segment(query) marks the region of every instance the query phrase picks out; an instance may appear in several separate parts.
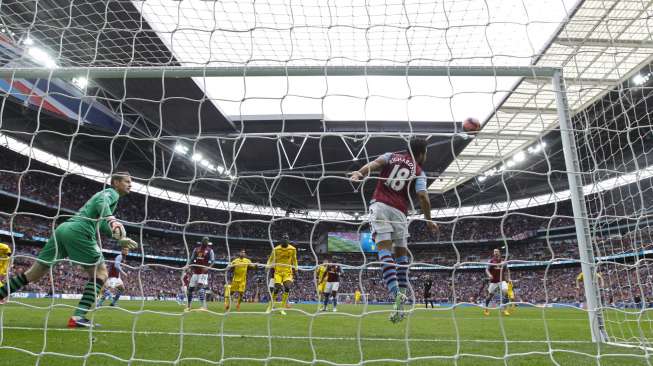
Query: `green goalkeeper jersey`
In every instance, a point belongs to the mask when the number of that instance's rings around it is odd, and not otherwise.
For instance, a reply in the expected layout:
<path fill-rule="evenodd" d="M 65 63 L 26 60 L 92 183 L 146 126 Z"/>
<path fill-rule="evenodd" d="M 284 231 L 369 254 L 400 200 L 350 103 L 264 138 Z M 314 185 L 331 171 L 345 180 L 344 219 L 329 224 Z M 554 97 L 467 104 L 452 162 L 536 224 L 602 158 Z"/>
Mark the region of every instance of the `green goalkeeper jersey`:
<path fill-rule="evenodd" d="M 99 220 L 99 227 L 101 232 L 106 235 L 111 236 L 112 232 L 106 219 L 109 216 L 113 215 L 120 197 L 117 191 L 113 188 L 107 188 L 97 193 L 90 199 L 83 206 L 74 216 L 67 220 L 67 223 L 76 223 L 75 228 L 88 233 L 92 238 L 96 238 L 96 226 Z"/>

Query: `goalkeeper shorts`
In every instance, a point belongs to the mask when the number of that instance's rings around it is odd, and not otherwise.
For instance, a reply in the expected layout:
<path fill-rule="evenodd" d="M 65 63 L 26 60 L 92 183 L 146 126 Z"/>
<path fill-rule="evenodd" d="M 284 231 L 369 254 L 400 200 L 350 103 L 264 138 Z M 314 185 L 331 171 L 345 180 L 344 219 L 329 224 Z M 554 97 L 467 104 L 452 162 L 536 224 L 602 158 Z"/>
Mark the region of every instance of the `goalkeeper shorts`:
<path fill-rule="evenodd" d="M 103 257 L 95 239 L 89 234 L 78 228 L 79 223 L 74 223 L 64 222 L 56 228 L 53 235 L 48 240 L 46 244 L 39 254 L 36 260 L 45 265 L 50 266 L 56 261 L 67 257 L 77 264 L 88 266 L 95 265 L 103 261 Z"/>

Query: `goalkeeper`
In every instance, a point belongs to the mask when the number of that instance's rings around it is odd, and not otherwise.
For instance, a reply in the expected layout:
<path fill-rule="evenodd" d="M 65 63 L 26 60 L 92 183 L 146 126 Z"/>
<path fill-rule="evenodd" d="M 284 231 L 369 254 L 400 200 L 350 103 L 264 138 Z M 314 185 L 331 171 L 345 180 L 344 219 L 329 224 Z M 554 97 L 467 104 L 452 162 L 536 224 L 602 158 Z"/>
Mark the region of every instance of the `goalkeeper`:
<path fill-rule="evenodd" d="M 85 316 L 95 302 L 96 298 L 108 276 L 103 256 L 97 242 L 97 230 L 116 239 L 121 246 L 132 249 L 137 247 L 137 243 L 126 237 L 126 232 L 123 226 L 113 215 L 119 199 L 130 192 L 132 182 L 129 173 L 116 173 L 111 176 L 111 187 L 94 194 L 75 215 L 57 227 L 38 256 L 36 261 L 28 271 L 14 276 L 0 286 L 0 300 L 5 299 L 9 294 L 17 291 L 28 284 L 37 281 L 49 272 L 50 266 L 66 257 L 83 267 L 89 278 L 74 314 L 69 320 L 68 327 L 92 327 L 91 323 Z"/>

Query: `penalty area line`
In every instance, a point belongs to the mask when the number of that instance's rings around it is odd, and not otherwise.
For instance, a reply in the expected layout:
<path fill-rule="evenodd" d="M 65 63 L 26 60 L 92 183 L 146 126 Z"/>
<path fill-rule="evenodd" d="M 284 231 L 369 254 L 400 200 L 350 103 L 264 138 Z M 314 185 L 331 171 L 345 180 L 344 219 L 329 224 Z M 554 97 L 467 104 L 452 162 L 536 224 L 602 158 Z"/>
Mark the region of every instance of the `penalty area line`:
<path fill-rule="evenodd" d="M 354 341 L 359 339 L 365 341 L 386 341 L 391 342 L 402 341 L 406 341 L 406 338 L 377 337 L 339 337 L 317 336 L 312 337 L 304 336 L 290 336 L 250 334 L 226 333 L 227 334 L 209 333 L 185 332 L 142 331 L 108 330 L 96 329 L 88 332 L 90 333 L 107 334 L 134 334 L 143 335 L 190 336 L 215 337 L 238 338 L 253 338 L 266 339 L 270 338 L 277 339 L 308 340 L 311 339 L 315 340 L 348 341 Z M 506 341 L 502 340 L 480 339 L 441 339 L 413 338 L 409 341 L 420 342 L 460 342 L 483 343 L 525 343 L 529 344 L 538 343 L 544 344 L 551 343 L 593 343 L 589 340 L 585 341 L 581 340 L 552 340 L 548 341 L 544 340 L 512 340 Z M 5 326 L 1 329 L 9 330 L 44 331 L 45 328 L 31 327 Z M 47 328 L 47 331 L 66 332 L 79 332 L 84 330 L 79 329 L 61 328 Z"/>

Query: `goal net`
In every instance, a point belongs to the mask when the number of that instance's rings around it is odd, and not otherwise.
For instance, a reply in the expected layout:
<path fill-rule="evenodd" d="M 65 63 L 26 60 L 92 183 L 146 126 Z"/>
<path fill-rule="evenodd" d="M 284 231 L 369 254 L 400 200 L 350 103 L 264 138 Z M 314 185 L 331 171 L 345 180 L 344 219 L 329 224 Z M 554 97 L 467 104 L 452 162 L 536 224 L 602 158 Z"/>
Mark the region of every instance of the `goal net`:
<path fill-rule="evenodd" d="M 0 359 L 17 364 L 391 364 L 619 364 L 650 363 L 652 281 L 648 219 L 651 198 L 649 155 L 653 142 L 649 115 L 650 3 L 626 1 L 524 0 L 485 1 L 467 0 L 197 1 L 35 1 L 0 2 L 0 243 L 0 270 L 4 285 L 0 293 Z M 417 135 L 429 143 L 423 168 L 436 233 L 429 231 L 413 179 L 395 169 L 382 178 L 376 172 L 355 183 L 350 174 L 373 161 L 388 161 L 387 152 L 406 152 L 413 162 L 409 141 Z M 377 186 L 400 191 L 409 183 L 406 215 L 390 224 L 396 243 L 407 237 L 408 254 L 383 252 L 371 225 L 370 204 Z M 114 214 L 138 247 L 124 253 L 105 220 L 80 208 L 98 192 L 114 187 L 113 173 L 131 173 L 131 193 L 120 195 Z M 87 264 L 73 239 L 49 240 L 62 221 L 87 214 L 99 232 L 83 238 L 101 251 L 100 259 Z M 316 311 L 321 279 L 339 273 L 338 313 Z M 37 265 L 49 248 L 55 248 L 53 266 Z M 92 326 L 72 330 L 81 318 Z M 353 305 L 356 290 L 361 290 L 361 304 Z"/>
<path fill-rule="evenodd" d="M 651 135 L 650 119 L 646 105 L 651 91 L 646 86 L 650 73 L 650 67 L 645 67 L 631 79 L 611 91 L 602 102 L 594 103 L 577 115 L 576 121 L 577 135 L 582 156 L 583 182 L 588 192 L 587 203 L 592 244 L 597 258 L 595 272 L 606 332 L 610 340 L 650 348 L 651 321 L 649 311 L 653 281 L 650 265 L 651 233 L 649 229 L 651 174 L 648 164 Z"/>

